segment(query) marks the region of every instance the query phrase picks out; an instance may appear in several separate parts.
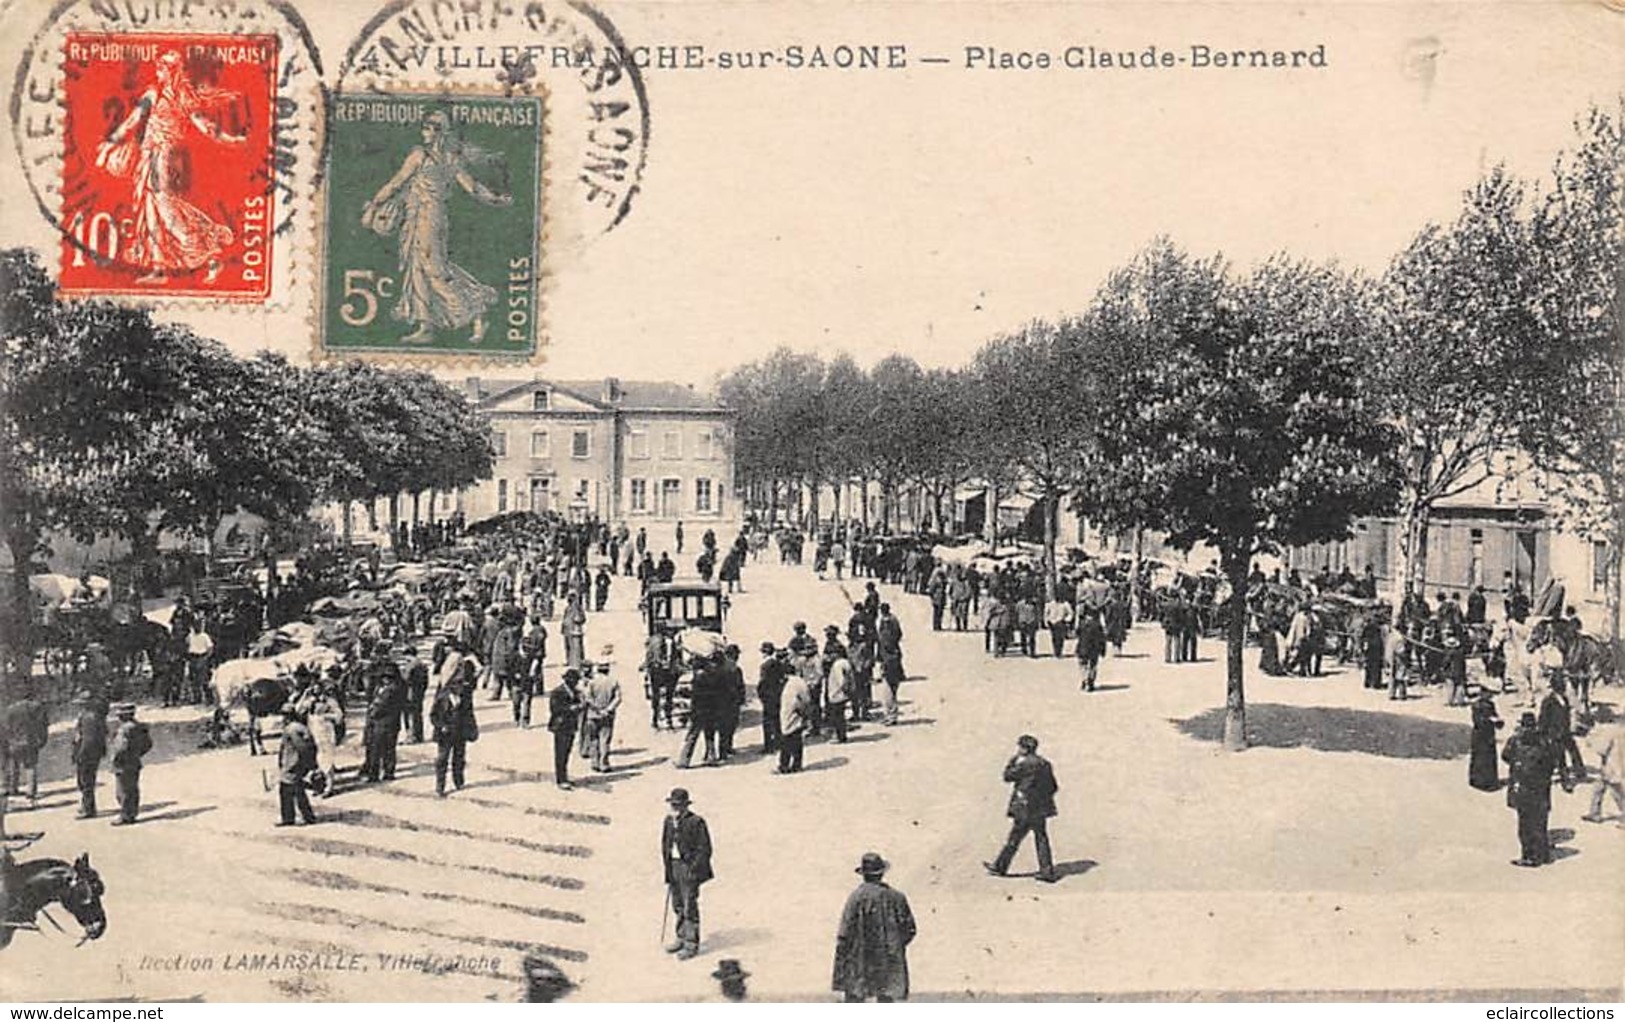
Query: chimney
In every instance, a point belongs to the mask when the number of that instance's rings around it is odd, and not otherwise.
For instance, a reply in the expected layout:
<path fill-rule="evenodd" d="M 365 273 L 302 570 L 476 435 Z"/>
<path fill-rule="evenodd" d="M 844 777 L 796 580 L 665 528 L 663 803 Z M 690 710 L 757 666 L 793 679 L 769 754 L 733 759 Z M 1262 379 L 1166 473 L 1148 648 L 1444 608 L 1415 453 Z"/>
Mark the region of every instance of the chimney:
<path fill-rule="evenodd" d="M 476 402 L 482 399 L 484 395 L 481 386 L 479 377 L 471 376 L 465 379 L 465 391 L 469 399 Z"/>
<path fill-rule="evenodd" d="M 623 393 L 620 379 L 613 377 L 607 377 L 604 381 L 603 395 L 605 401 L 612 404 L 619 404 L 623 397 Z"/>

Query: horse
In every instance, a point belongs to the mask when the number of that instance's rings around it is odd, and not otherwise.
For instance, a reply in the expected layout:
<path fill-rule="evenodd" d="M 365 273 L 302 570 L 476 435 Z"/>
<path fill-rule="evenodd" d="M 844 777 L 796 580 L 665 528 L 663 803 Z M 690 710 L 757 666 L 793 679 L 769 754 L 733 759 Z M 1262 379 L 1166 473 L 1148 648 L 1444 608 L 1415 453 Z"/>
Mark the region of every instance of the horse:
<path fill-rule="evenodd" d="M 52 903 L 60 903 L 79 923 L 83 931 L 79 944 L 100 938 L 107 929 L 107 918 L 101 900 L 106 888 L 99 874 L 90 864 L 88 853 L 82 854 L 70 864 L 61 860 L 48 858 L 16 863 L 8 852 L 0 852 L 0 936 L 0 949 L 9 945 L 15 932 L 24 929 L 39 930 L 35 917 Z M 46 918 L 55 926 L 55 921 L 47 914 Z"/>
<path fill-rule="evenodd" d="M 228 721 L 232 708 L 243 706 L 248 714 L 248 742 L 250 755 L 255 757 L 266 750 L 259 728 L 259 718 L 278 715 L 292 694 L 288 684 L 281 677 L 263 677 L 223 683 L 217 676 L 215 686 L 218 696 L 214 722 L 210 725 L 218 746 L 218 728 Z"/>
<path fill-rule="evenodd" d="M 1550 618 L 1541 618 L 1532 627 L 1526 646 L 1528 652 L 1533 653 L 1550 642 L 1562 656 L 1562 674 L 1579 697 L 1581 717 L 1588 720 L 1592 717 L 1591 691 L 1594 681 L 1612 682 L 1615 672 L 1615 665 L 1608 649 L 1600 640 Z"/>

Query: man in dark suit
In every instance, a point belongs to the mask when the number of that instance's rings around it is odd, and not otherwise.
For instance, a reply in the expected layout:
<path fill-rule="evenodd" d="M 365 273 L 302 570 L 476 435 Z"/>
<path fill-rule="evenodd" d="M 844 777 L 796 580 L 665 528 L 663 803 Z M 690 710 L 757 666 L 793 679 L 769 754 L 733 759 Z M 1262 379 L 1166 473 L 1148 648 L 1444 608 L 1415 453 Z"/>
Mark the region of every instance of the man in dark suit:
<path fill-rule="evenodd" d="M 554 738 L 554 761 L 556 785 L 563 790 L 573 790 L 568 771 L 570 754 L 579 727 L 583 703 L 578 690 L 580 672 L 574 668 L 568 668 L 563 675 L 563 684 L 555 687 L 549 695 L 550 717 L 548 727 Z"/>
<path fill-rule="evenodd" d="M 82 799 L 77 819 L 95 818 L 97 811 L 95 792 L 99 764 L 106 754 L 108 733 L 107 722 L 108 706 L 95 689 L 87 689 L 79 694 L 80 711 L 75 725 L 73 743 L 73 756 L 76 772 L 76 783 Z"/>
<path fill-rule="evenodd" d="M 1512 864 L 1525 867 L 1536 867 L 1549 863 L 1552 859 L 1548 828 L 1551 799 L 1551 782 L 1557 754 L 1549 740 L 1542 732 L 1534 713 L 1524 712 L 1517 730 L 1504 747 L 1502 758 L 1510 767 L 1506 803 L 1517 812 L 1521 855 Z"/>
<path fill-rule="evenodd" d="M 1572 791 L 1576 782 L 1586 778 L 1586 770 L 1573 734 L 1572 711 L 1566 692 L 1566 683 L 1562 676 L 1554 674 L 1550 680 L 1550 689 L 1543 699 L 1539 709 L 1538 728 L 1551 750 L 1553 761 L 1565 790 Z"/>
<path fill-rule="evenodd" d="M 681 960 L 693 959 L 699 954 L 700 934 L 699 892 L 701 885 L 713 878 L 711 863 L 712 845 L 705 820 L 690 810 L 690 795 L 684 788 L 673 788 L 668 797 L 669 812 L 663 823 L 661 851 L 670 904 L 676 916 L 676 938 L 664 948 Z"/>
<path fill-rule="evenodd" d="M 1037 753 L 1038 740 L 1029 734 L 1018 738 L 1018 752 L 1005 767 L 1002 778 L 1014 786 L 1007 812 L 1013 823 L 1006 843 L 994 861 L 983 863 L 988 873 L 1004 877 L 1022 841 L 1029 832 L 1033 834 L 1040 867 L 1037 879 L 1050 883 L 1057 881 L 1047 829 L 1047 819 L 1056 815 L 1055 795 L 1058 787 L 1051 764 Z"/>
<path fill-rule="evenodd" d="M 294 826 L 296 809 L 306 825 L 317 823 L 307 792 L 306 778 L 317 766 L 317 752 L 315 740 L 298 710 L 290 704 L 283 708 L 284 723 L 278 757 L 279 767 L 279 796 L 280 816 L 277 826 Z"/>

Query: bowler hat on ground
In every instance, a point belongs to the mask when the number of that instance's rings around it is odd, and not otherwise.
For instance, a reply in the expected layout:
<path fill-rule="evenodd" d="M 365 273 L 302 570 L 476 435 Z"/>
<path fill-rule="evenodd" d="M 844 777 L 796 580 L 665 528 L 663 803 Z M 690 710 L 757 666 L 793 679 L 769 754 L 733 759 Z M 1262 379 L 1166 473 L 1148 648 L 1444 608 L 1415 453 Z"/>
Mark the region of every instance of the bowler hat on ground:
<path fill-rule="evenodd" d="M 718 963 L 717 969 L 712 973 L 712 977 L 719 980 L 728 980 L 749 978 L 750 974 L 742 969 L 739 959 L 721 959 Z"/>
<path fill-rule="evenodd" d="M 862 857 L 859 866 L 853 871 L 864 876 L 880 876 L 889 868 L 889 864 L 876 852 L 865 852 Z"/>
<path fill-rule="evenodd" d="M 675 805 L 686 805 L 690 804 L 690 796 L 688 792 L 685 788 L 678 787 L 672 789 L 666 800 L 668 804 Z"/>

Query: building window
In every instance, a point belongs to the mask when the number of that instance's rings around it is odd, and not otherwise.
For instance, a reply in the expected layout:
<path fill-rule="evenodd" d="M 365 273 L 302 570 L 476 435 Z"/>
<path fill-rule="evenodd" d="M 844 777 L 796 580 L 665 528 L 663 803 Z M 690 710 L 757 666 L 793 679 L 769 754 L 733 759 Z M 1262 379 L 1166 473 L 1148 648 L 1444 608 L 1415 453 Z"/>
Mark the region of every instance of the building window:
<path fill-rule="evenodd" d="M 1591 587 L 1593 592 L 1603 592 L 1607 589 L 1608 581 L 1608 568 L 1609 554 L 1608 543 L 1601 541 L 1595 541 L 1592 545 L 1592 583 Z"/>
<path fill-rule="evenodd" d="M 507 479 L 498 480 L 497 499 L 497 509 L 498 513 L 505 513 L 508 509 L 509 492 Z"/>
<path fill-rule="evenodd" d="M 682 453 L 681 431 L 672 430 L 664 433 L 663 440 L 663 457 L 667 459 L 681 459 Z"/>
<path fill-rule="evenodd" d="M 536 430 L 531 433 L 530 454 L 532 458 L 546 459 L 550 457 L 550 433 L 545 430 Z"/>
<path fill-rule="evenodd" d="M 633 459 L 648 459 L 650 455 L 649 438 L 646 430 L 632 430 L 629 434 L 629 457 Z"/>
<path fill-rule="evenodd" d="M 527 493 L 523 481 L 519 480 L 514 480 L 511 487 L 513 505 L 513 509 L 517 511 L 527 510 Z"/>
<path fill-rule="evenodd" d="M 546 411 L 550 410 L 550 393 L 544 390 L 533 391 L 533 411 Z"/>
<path fill-rule="evenodd" d="M 1484 534 L 1482 529 L 1475 528 L 1470 531 L 1470 558 L 1467 584 L 1471 587 L 1484 584 Z"/>
<path fill-rule="evenodd" d="M 590 456 L 590 429 L 575 429 L 572 434 L 571 454 L 573 458 L 584 459 Z"/>
<path fill-rule="evenodd" d="M 707 478 L 700 478 L 695 480 L 695 496 L 694 509 L 696 513 L 708 513 L 712 511 L 712 481 Z"/>
<path fill-rule="evenodd" d="M 546 478 L 532 478 L 530 482 L 530 509 L 534 512 L 540 513 L 550 510 L 551 480 Z"/>
<path fill-rule="evenodd" d="M 698 431 L 695 453 L 695 460 L 712 460 L 714 456 L 713 449 L 713 433 L 708 428 Z"/>
<path fill-rule="evenodd" d="M 575 480 L 574 491 L 574 502 L 578 504 L 587 504 L 589 497 L 590 481 L 584 478 Z"/>
<path fill-rule="evenodd" d="M 507 457 L 507 432 L 504 430 L 497 430 L 493 429 L 491 433 L 491 443 L 494 457 L 501 459 Z"/>
<path fill-rule="evenodd" d="M 648 513 L 648 489 L 647 480 L 643 478 L 631 478 L 630 483 L 630 510 L 635 513 Z"/>

